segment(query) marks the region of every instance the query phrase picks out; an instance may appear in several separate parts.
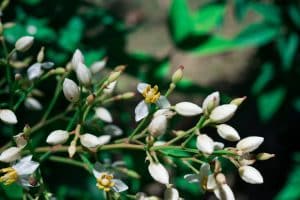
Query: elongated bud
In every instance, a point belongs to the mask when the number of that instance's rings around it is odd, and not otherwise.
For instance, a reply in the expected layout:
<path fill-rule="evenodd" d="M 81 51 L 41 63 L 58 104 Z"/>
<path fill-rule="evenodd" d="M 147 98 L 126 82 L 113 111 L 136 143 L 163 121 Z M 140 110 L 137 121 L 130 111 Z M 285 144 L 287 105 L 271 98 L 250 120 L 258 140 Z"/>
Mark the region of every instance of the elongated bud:
<path fill-rule="evenodd" d="M 56 131 L 52 131 L 48 136 L 46 140 L 47 143 L 52 145 L 56 145 L 65 143 L 68 139 L 69 137 L 69 133 L 67 131 L 63 130 L 54 130 Z"/>
<path fill-rule="evenodd" d="M 197 145 L 198 150 L 204 153 L 208 154 L 212 154 L 214 150 L 214 142 L 210 137 L 205 134 L 200 134 L 202 135 L 197 136 L 196 147 Z"/>
<path fill-rule="evenodd" d="M 17 147 L 11 147 L 7 149 L 0 154 L 0 161 L 3 162 L 9 163 L 14 161 L 20 158 L 21 154 L 20 153 L 21 149 Z"/>
<path fill-rule="evenodd" d="M 259 160 L 264 161 L 262 160 L 267 160 L 271 158 L 275 157 L 275 154 L 265 153 L 260 153 L 256 155 L 256 159 Z"/>
<path fill-rule="evenodd" d="M 37 56 L 37 62 L 41 63 L 42 61 L 43 63 L 44 57 L 44 51 L 45 47 L 44 46 L 42 47 L 41 48 Z"/>
<path fill-rule="evenodd" d="M 112 117 L 110 113 L 106 108 L 102 107 L 98 107 L 94 109 L 96 110 L 95 111 L 96 117 L 97 117 L 106 122 L 111 123 L 113 121 Z"/>
<path fill-rule="evenodd" d="M 251 166 L 243 166 L 239 168 L 239 174 L 242 179 L 246 182 L 252 184 L 262 184 L 263 182 L 263 178 L 261 174 L 258 170 Z"/>
<path fill-rule="evenodd" d="M 100 61 L 98 61 L 92 64 L 90 68 L 91 72 L 94 74 L 98 73 L 100 71 L 105 67 L 107 62 L 107 58 L 105 58 Z"/>
<path fill-rule="evenodd" d="M 149 133 L 155 137 L 157 137 L 165 133 L 167 126 L 167 120 L 166 116 L 162 115 L 160 115 L 155 117 L 154 117 L 148 127 L 148 131 L 151 132 Z"/>
<path fill-rule="evenodd" d="M 220 96 L 218 91 L 217 91 L 215 92 L 214 92 L 206 97 L 203 102 L 202 107 L 204 111 L 204 112 L 207 116 L 213 109 L 219 105 L 220 101 Z"/>
<path fill-rule="evenodd" d="M 177 70 L 173 73 L 172 78 L 172 82 L 175 84 L 179 82 L 182 78 L 183 76 L 183 72 L 184 66 L 179 66 Z"/>
<path fill-rule="evenodd" d="M 7 5 L 8 6 L 10 2 L 10 0 L 3 0 L 0 7 L 0 11 L 4 11 L 2 10 L 6 9 Z"/>
<path fill-rule="evenodd" d="M 75 155 L 76 151 L 76 142 L 77 141 L 73 140 L 68 148 L 68 153 L 70 158 L 71 158 Z"/>
<path fill-rule="evenodd" d="M 247 98 L 245 95 L 244 97 L 236 98 L 231 101 L 230 104 L 234 104 L 238 106 L 242 104 L 246 99 Z"/>
<path fill-rule="evenodd" d="M 244 152 L 244 153 L 251 152 L 255 150 L 263 143 L 264 139 L 263 137 L 253 136 L 249 136 L 251 137 L 247 137 L 239 141 L 236 146 L 237 148 L 238 149 Z"/>
<path fill-rule="evenodd" d="M 177 189 L 170 187 L 169 187 L 165 190 L 164 195 L 164 200 L 179 200 L 179 191 L 178 193 Z"/>
<path fill-rule="evenodd" d="M 66 78 L 63 83 L 63 91 L 64 95 L 68 101 L 69 100 L 71 102 L 76 102 L 78 101 L 80 96 L 80 92 L 78 87 L 76 83 L 70 79 Z"/>
<path fill-rule="evenodd" d="M 27 136 L 31 133 L 31 127 L 27 124 L 26 124 L 23 129 L 23 133 Z"/>
<path fill-rule="evenodd" d="M 221 137 L 226 140 L 234 142 L 235 141 L 241 140 L 240 139 L 240 137 L 237 131 L 232 127 L 226 124 L 219 124 L 221 125 L 217 125 L 217 131 L 220 136 Z"/>
<path fill-rule="evenodd" d="M 50 71 L 49 72 L 50 74 L 54 74 L 58 75 L 63 74 L 66 72 L 65 68 L 59 67 L 54 69 L 53 69 Z"/>
<path fill-rule="evenodd" d="M 37 110 L 42 110 L 43 107 L 41 103 L 36 99 L 32 97 L 27 97 L 24 103 L 25 107 L 30 110 L 39 111 Z"/>
<path fill-rule="evenodd" d="M 104 93 L 109 95 L 110 94 L 112 93 L 116 86 L 117 81 L 112 81 L 114 82 L 109 83 L 103 91 Z"/>
<path fill-rule="evenodd" d="M 135 95 L 135 93 L 133 92 L 127 92 L 123 94 L 122 95 L 122 99 L 129 99 L 134 97 Z"/>
<path fill-rule="evenodd" d="M 82 63 L 79 63 L 77 66 L 76 70 L 76 74 L 78 79 L 83 85 L 87 86 L 91 84 L 91 73 L 89 69 Z"/>
<path fill-rule="evenodd" d="M 99 142 L 98 137 L 97 137 L 94 135 L 87 133 L 80 136 L 80 141 L 82 145 L 83 146 L 87 148 L 94 148 L 98 146 L 99 144 Z"/>
<path fill-rule="evenodd" d="M 12 124 L 16 124 L 18 121 L 16 116 L 13 111 L 12 111 L 8 109 L 0 109 L 0 117 L 1 121 L 5 122 L 3 123 Z"/>
<path fill-rule="evenodd" d="M 80 63 L 84 63 L 84 57 L 80 50 L 78 49 L 76 49 L 73 55 L 71 63 L 73 70 L 76 70 L 78 64 Z"/>
<path fill-rule="evenodd" d="M 15 80 L 18 81 L 22 79 L 22 75 L 20 73 L 16 73 L 15 76 Z"/>
<path fill-rule="evenodd" d="M 202 113 L 202 108 L 195 104 L 190 102 L 180 102 L 175 105 L 175 111 L 179 114 L 183 116 L 194 116 L 198 115 Z"/>
<path fill-rule="evenodd" d="M 34 37 L 30 36 L 24 36 L 22 37 L 16 41 L 15 45 L 15 49 L 21 52 L 24 52 L 28 50 L 32 46 L 34 41 Z"/>
<path fill-rule="evenodd" d="M 125 69 L 126 66 L 124 65 L 119 65 L 121 66 L 117 66 L 113 72 L 111 72 L 110 76 L 109 76 L 107 81 L 109 82 L 107 83 L 111 83 L 117 80 Z"/>
<path fill-rule="evenodd" d="M 87 98 L 86 100 L 87 104 L 92 105 L 95 99 L 95 95 L 94 94 L 90 94 Z"/>
<path fill-rule="evenodd" d="M 0 19 L 0 35 L 4 34 L 3 33 L 3 25 Z M 1 12 L 1 11 L 0 10 L 0 12 Z"/>
<path fill-rule="evenodd" d="M 168 172 L 165 167 L 161 164 L 159 163 L 155 163 L 151 162 L 148 167 L 148 170 L 153 179 L 160 183 L 165 184 L 169 184 L 169 176 Z"/>
<path fill-rule="evenodd" d="M 209 117 L 212 122 L 217 123 L 223 123 L 231 119 L 235 112 L 237 108 L 237 106 L 233 104 L 223 104 L 225 105 L 218 106 L 212 110 L 212 111 Z"/>

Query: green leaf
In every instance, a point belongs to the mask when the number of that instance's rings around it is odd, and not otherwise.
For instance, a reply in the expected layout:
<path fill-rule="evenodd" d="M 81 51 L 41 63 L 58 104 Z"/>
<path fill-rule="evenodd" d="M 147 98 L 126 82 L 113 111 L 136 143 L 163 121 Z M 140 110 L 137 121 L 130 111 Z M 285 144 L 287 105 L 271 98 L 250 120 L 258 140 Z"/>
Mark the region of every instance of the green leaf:
<path fill-rule="evenodd" d="M 170 64 L 169 60 L 166 60 L 166 61 L 162 63 L 158 66 L 156 68 L 154 72 L 154 77 L 157 79 L 163 79 L 167 78 L 168 74 L 169 74 Z"/>
<path fill-rule="evenodd" d="M 286 89 L 282 87 L 278 87 L 278 88 L 272 90 L 264 93 L 259 96 L 257 100 L 259 112 L 260 117 L 263 122 L 265 122 L 271 119 L 272 117 L 278 110 L 282 104 L 286 93 Z"/>
<path fill-rule="evenodd" d="M 193 24 L 189 10 L 186 0 L 173 0 L 170 9 L 169 14 L 169 18 L 170 28 L 173 39 L 175 43 L 179 43 L 188 37 L 189 35 L 193 30 Z"/>
<path fill-rule="evenodd" d="M 201 199 L 203 199 L 199 197 L 202 196 L 200 184 L 198 183 L 188 183 L 187 180 L 186 180 L 182 177 L 184 176 L 175 178 L 175 184 L 177 188 L 181 190 L 186 191 L 191 194 L 195 195 Z"/>
<path fill-rule="evenodd" d="M 272 63 L 264 63 L 261 68 L 261 72 L 260 73 L 257 77 L 253 85 L 251 90 L 252 92 L 252 94 L 257 95 L 262 91 L 274 76 L 275 73 L 274 70 Z"/>
<path fill-rule="evenodd" d="M 281 22 L 281 15 L 280 10 L 275 4 L 267 3 L 251 3 L 249 7 L 249 8 L 253 10 L 262 16 L 264 21 L 275 24 L 280 24 Z"/>
<path fill-rule="evenodd" d="M 292 4 L 290 5 L 289 5 L 288 9 L 288 13 L 292 21 L 298 29 L 299 27 L 300 29 L 300 11 L 298 5 L 294 5 Z"/>
<path fill-rule="evenodd" d="M 85 53 L 84 52 L 85 62 L 88 67 L 94 62 L 99 61 L 103 58 L 105 54 L 105 50 L 101 48 L 100 49 L 92 50 Z"/>
<path fill-rule="evenodd" d="M 168 156 L 177 157 L 190 157 L 191 155 L 191 154 L 187 152 L 183 149 L 161 149 L 160 152 Z"/>
<path fill-rule="evenodd" d="M 0 185 L 4 191 L 6 195 L 9 199 L 22 199 L 23 194 L 23 190 L 21 186 L 15 183 L 14 183 L 10 185 L 6 185 L 0 184 Z"/>

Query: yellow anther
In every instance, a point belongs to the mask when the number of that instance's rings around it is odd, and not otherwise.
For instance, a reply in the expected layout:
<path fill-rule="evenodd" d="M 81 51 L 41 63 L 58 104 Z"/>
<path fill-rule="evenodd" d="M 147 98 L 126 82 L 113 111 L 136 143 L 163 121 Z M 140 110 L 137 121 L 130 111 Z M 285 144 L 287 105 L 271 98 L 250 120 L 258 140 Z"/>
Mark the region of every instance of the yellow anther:
<path fill-rule="evenodd" d="M 156 103 L 160 96 L 160 92 L 158 90 L 158 86 L 156 85 L 152 88 L 149 84 L 144 90 L 142 93 L 143 97 L 145 98 L 145 102 L 148 103 Z"/>
<path fill-rule="evenodd" d="M 107 174 L 108 173 L 104 173 L 98 178 L 97 179 L 97 186 L 98 188 L 103 190 L 107 192 L 111 190 L 110 189 L 116 184 L 113 181 L 113 175 Z"/>
<path fill-rule="evenodd" d="M 200 183 L 202 188 L 204 189 L 202 190 L 207 190 L 207 186 L 208 176 L 207 178 L 206 176 L 202 178 L 201 183 Z"/>
<path fill-rule="evenodd" d="M 11 167 L 6 168 L 0 169 L 0 173 L 3 173 L 4 175 L 0 177 L 0 182 L 2 182 L 5 184 L 3 185 L 8 185 L 12 183 L 17 181 L 18 179 L 18 175 L 16 170 Z"/>

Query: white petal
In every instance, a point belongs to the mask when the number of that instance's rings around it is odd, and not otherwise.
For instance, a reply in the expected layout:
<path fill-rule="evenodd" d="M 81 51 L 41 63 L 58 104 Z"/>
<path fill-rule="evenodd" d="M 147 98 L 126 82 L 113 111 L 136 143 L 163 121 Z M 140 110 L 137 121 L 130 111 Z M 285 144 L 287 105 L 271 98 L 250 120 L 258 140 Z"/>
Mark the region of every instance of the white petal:
<path fill-rule="evenodd" d="M 89 148 L 93 148 L 98 146 L 99 144 L 99 142 L 98 137 L 97 137 L 94 135 L 87 133 L 80 136 L 80 141 L 83 146 Z"/>
<path fill-rule="evenodd" d="M 94 169 L 93 170 L 93 175 L 94 175 L 96 179 L 100 177 L 103 173 L 104 172 L 100 172 Z"/>
<path fill-rule="evenodd" d="M 247 137 L 239 141 L 236 146 L 237 148 L 238 149 L 244 152 L 251 152 L 255 150 L 263 143 L 264 139 L 263 137 L 253 136 L 249 136 L 251 137 Z"/>
<path fill-rule="evenodd" d="M 37 110 L 35 111 L 39 110 L 43 110 L 41 109 L 43 108 L 40 102 L 36 99 L 32 97 L 27 97 L 24 103 L 25 107 L 30 110 Z"/>
<path fill-rule="evenodd" d="M 21 149 L 17 147 L 11 147 L 7 149 L 0 154 L 0 160 L 1 162 L 5 162 L 7 163 L 12 162 L 20 158 L 20 153 Z"/>
<path fill-rule="evenodd" d="M 251 166 L 243 166 L 239 168 L 239 173 L 241 178 L 246 182 L 252 184 L 262 184 L 263 182 L 263 178 L 261 174 L 258 170 Z"/>
<path fill-rule="evenodd" d="M 21 52 L 25 52 L 26 51 L 32 46 L 34 41 L 34 37 L 30 36 L 24 36 L 20 38 L 16 41 L 15 45 L 15 49 Z"/>
<path fill-rule="evenodd" d="M 175 111 L 179 114 L 183 116 L 194 116 L 198 115 L 202 113 L 202 108 L 195 104 L 190 102 L 180 102 L 175 105 Z"/>
<path fill-rule="evenodd" d="M 153 179 L 160 183 L 165 184 L 169 184 L 169 176 L 168 172 L 162 164 L 158 163 L 150 163 L 148 167 L 148 170 Z"/>
<path fill-rule="evenodd" d="M 205 163 L 201 165 L 200 170 L 200 174 L 199 172 L 200 179 L 201 181 L 207 178 L 211 172 L 210 167 L 211 166 L 207 163 Z"/>
<path fill-rule="evenodd" d="M 26 157 L 25 159 L 21 159 L 19 162 L 12 166 L 12 168 L 13 168 L 17 171 L 18 175 L 22 176 L 26 175 L 30 175 L 31 174 L 38 168 L 39 164 L 40 163 L 30 160 L 27 159 L 30 158 L 31 160 L 31 157 Z"/>
<path fill-rule="evenodd" d="M 112 82 L 107 86 L 106 87 L 103 91 L 105 94 L 111 94 L 116 86 L 117 81 L 114 81 Z"/>
<path fill-rule="evenodd" d="M 142 101 L 136 106 L 135 111 L 135 120 L 138 121 L 139 121 L 144 118 L 148 115 L 149 111 L 148 105 L 143 101 Z"/>
<path fill-rule="evenodd" d="M 42 71 L 41 65 L 40 63 L 36 63 L 32 65 L 28 68 L 27 73 L 28 79 L 31 80 L 38 78 L 43 74 L 43 69 Z"/>
<path fill-rule="evenodd" d="M 95 107 L 96 116 L 102 120 L 106 122 L 111 123 L 113 121 L 112 116 L 108 110 L 106 108 L 102 107 L 97 107 L 96 109 Z"/>
<path fill-rule="evenodd" d="M 67 131 L 63 130 L 54 130 L 56 131 L 52 131 L 48 136 L 46 140 L 47 143 L 53 145 L 61 144 L 65 143 L 68 139 L 69 137 L 69 133 Z"/>
<path fill-rule="evenodd" d="M 209 117 L 215 123 L 223 123 L 231 119 L 235 112 L 237 108 L 237 106 L 233 104 L 223 104 L 225 105 L 218 106 L 212 110 L 212 111 Z"/>
<path fill-rule="evenodd" d="M 217 198 L 221 200 L 235 200 L 234 194 L 233 193 L 230 187 L 226 184 L 222 184 L 222 185 L 218 187 L 218 188 L 214 190 L 214 192 Z"/>
<path fill-rule="evenodd" d="M 207 179 L 207 185 L 206 186 L 208 190 L 212 190 L 216 188 L 217 186 L 217 185 L 214 174 L 212 174 L 208 176 Z"/>
<path fill-rule="evenodd" d="M 210 137 L 205 134 L 202 134 L 198 136 L 197 139 L 196 145 L 199 150 L 204 153 L 209 154 L 213 153 L 214 149 L 214 142 Z"/>
<path fill-rule="evenodd" d="M 91 72 L 94 74 L 98 73 L 100 71 L 105 67 L 107 59 L 103 58 L 105 59 L 103 59 L 100 61 L 98 61 L 92 64 L 90 68 Z"/>
<path fill-rule="evenodd" d="M 156 137 L 160 136 L 165 133 L 167 126 L 167 120 L 166 116 L 163 115 L 159 115 L 161 116 L 154 117 L 150 123 L 148 127 L 148 131 L 149 131 L 151 135 Z"/>
<path fill-rule="evenodd" d="M 0 109 L 0 119 L 4 122 L 8 124 L 16 124 L 18 121 L 16 116 L 13 111 L 12 111 L 8 109 Z"/>
<path fill-rule="evenodd" d="M 139 83 L 137 86 L 137 88 L 138 92 L 142 93 L 145 89 L 148 85 L 149 87 L 149 84 L 145 83 Z"/>
<path fill-rule="evenodd" d="M 89 69 L 82 63 L 79 63 L 77 66 L 76 71 L 76 75 L 79 81 L 80 82 L 84 85 L 86 86 L 90 85 L 91 81 L 91 73 Z"/>
<path fill-rule="evenodd" d="M 119 193 L 120 192 L 126 191 L 128 188 L 128 186 L 122 181 L 118 179 L 114 179 L 112 180 L 115 184 L 112 188 L 114 191 Z"/>
<path fill-rule="evenodd" d="M 76 69 L 78 64 L 80 63 L 84 63 L 84 59 L 83 55 L 79 49 L 76 49 L 73 55 L 71 63 L 72 63 L 72 66 L 75 71 Z"/>
<path fill-rule="evenodd" d="M 71 102 L 76 102 L 78 101 L 80 96 L 80 92 L 78 87 L 76 83 L 73 80 L 66 78 L 63 83 L 63 91 L 64 95 L 68 101 L 69 100 Z"/>
<path fill-rule="evenodd" d="M 54 63 L 52 62 L 43 62 L 45 63 L 41 63 L 41 67 L 45 69 L 51 69 L 54 65 Z"/>
<path fill-rule="evenodd" d="M 103 145 L 109 143 L 111 139 L 111 135 L 103 135 L 99 137 L 98 138 L 98 145 Z"/>
<path fill-rule="evenodd" d="M 115 125 L 109 124 L 111 125 L 106 125 L 104 128 L 104 132 L 109 135 L 114 136 L 114 137 L 121 136 L 123 133 L 122 129 Z"/>
<path fill-rule="evenodd" d="M 240 137 L 237 131 L 232 127 L 226 124 L 219 124 L 221 125 L 217 125 L 217 131 L 220 136 L 221 137 L 226 140 L 234 142 L 235 141 L 241 140 L 240 139 Z"/>
<path fill-rule="evenodd" d="M 153 116 L 156 117 L 162 115 L 166 116 L 168 119 L 172 117 L 172 115 L 173 117 L 175 113 L 172 111 L 168 109 L 160 109 L 156 111 Z"/>
<path fill-rule="evenodd" d="M 201 180 L 200 175 L 198 174 L 186 174 L 185 176 L 184 174 L 184 179 L 185 179 L 190 183 L 200 182 Z"/>
<path fill-rule="evenodd" d="M 157 102 L 156 103 L 159 108 L 170 108 L 171 106 L 171 105 L 168 100 L 165 96 L 160 96 Z"/>
<path fill-rule="evenodd" d="M 206 97 L 203 102 L 202 107 L 203 110 L 208 113 L 217 106 L 219 105 L 220 99 L 219 92 L 217 91 L 215 92 L 214 92 Z"/>
<path fill-rule="evenodd" d="M 173 188 L 167 188 L 164 193 L 164 200 L 179 200 L 179 191 L 178 193 L 177 189 Z"/>

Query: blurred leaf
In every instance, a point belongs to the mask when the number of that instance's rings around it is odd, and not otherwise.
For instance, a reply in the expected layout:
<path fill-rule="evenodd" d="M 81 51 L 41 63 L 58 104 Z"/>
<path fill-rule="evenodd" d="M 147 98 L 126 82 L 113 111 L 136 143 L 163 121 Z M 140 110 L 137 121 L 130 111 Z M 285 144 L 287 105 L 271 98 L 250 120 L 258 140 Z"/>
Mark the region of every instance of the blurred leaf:
<path fill-rule="evenodd" d="M 200 195 L 201 193 L 201 188 L 199 183 L 188 183 L 187 180 L 184 179 L 182 175 L 181 177 L 179 177 L 175 178 L 175 182 L 176 188 L 177 186 L 179 190 L 183 190 L 191 194 L 196 195 L 197 195 L 197 197 L 201 199 L 199 196 L 202 196 Z"/>
<path fill-rule="evenodd" d="M 253 85 L 251 90 L 252 92 L 252 94 L 257 95 L 260 93 L 274 76 L 275 73 L 274 70 L 272 63 L 264 63 L 261 68 L 261 72 L 260 73 L 257 77 Z"/>
<path fill-rule="evenodd" d="M 154 72 L 154 74 L 155 78 L 159 80 L 162 79 L 160 80 L 166 79 L 169 73 L 170 65 L 170 63 L 168 59 L 167 61 L 166 61 L 162 63 L 158 66 L 156 68 Z"/>
<path fill-rule="evenodd" d="M 23 194 L 23 190 L 21 186 L 15 183 L 7 186 L 6 186 L 2 184 L 0 184 L 0 185 L 5 192 L 6 196 L 10 199 L 22 199 Z"/>
<path fill-rule="evenodd" d="M 23 0 L 21 1 L 31 6 L 34 6 L 40 3 L 42 1 L 40 0 Z"/>
<path fill-rule="evenodd" d="M 297 28 L 300 28 L 300 10 L 298 6 L 296 5 L 290 4 L 288 7 L 288 13 L 292 21 Z"/>
<path fill-rule="evenodd" d="M 268 24 L 268 22 L 274 24 L 280 24 L 281 22 L 281 14 L 279 9 L 275 4 L 269 3 L 258 3 L 254 2 L 256 3 L 251 3 L 249 7 L 253 10 L 260 14 L 264 19 L 262 20 L 265 20 Z"/>
<path fill-rule="evenodd" d="M 257 100 L 258 105 L 258 109 L 261 120 L 265 122 L 266 121 L 270 120 L 272 117 L 278 110 L 282 104 L 286 93 L 286 89 L 282 87 L 278 87 L 278 88 L 272 90 L 264 93 L 259 96 Z"/>
<path fill-rule="evenodd" d="M 58 43 L 60 46 L 62 48 L 67 51 L 71 52 L 75 50 L 78 46 L 82 36 L 83 32 L 84 24 L 80 17 L 72 17 L 64 29 L 60 32 L 60 36 L 57 38 L 59 38 Z"/>
<path fill-rule="evenodd" d="M 293 105 L 295 109 L 299 112 L 300 112 L 300 97 L 296 98 L 293 102 Z"/>
<path fill-rule="evenodd" d="M 179 43 L 189 36 L 188 35 L 193 31 L 193 24 L 189 10 L 186 0 L 173 0 L 170 8 L 169 17 L 170 27 L 173 39 L 174 39 L 175 43 Z"/>
<path fill-rule="evenodd" d="M 100 49 L 91 50 L 85 53 L 84 54 L 85 62 L 88 67 L 93 63 L 97 61 L 99 61 L 104 57 L 105 53 L 104 49 L 100 48 Z"/>
<path fill-rule="evenodd" d="M 242 21 L 247 14 L 248 12 L 249 4 L 248 6 L 249 2 L 246 0 L 234 0 L 234 13 L 236 18 L 240 21 Z"/>

